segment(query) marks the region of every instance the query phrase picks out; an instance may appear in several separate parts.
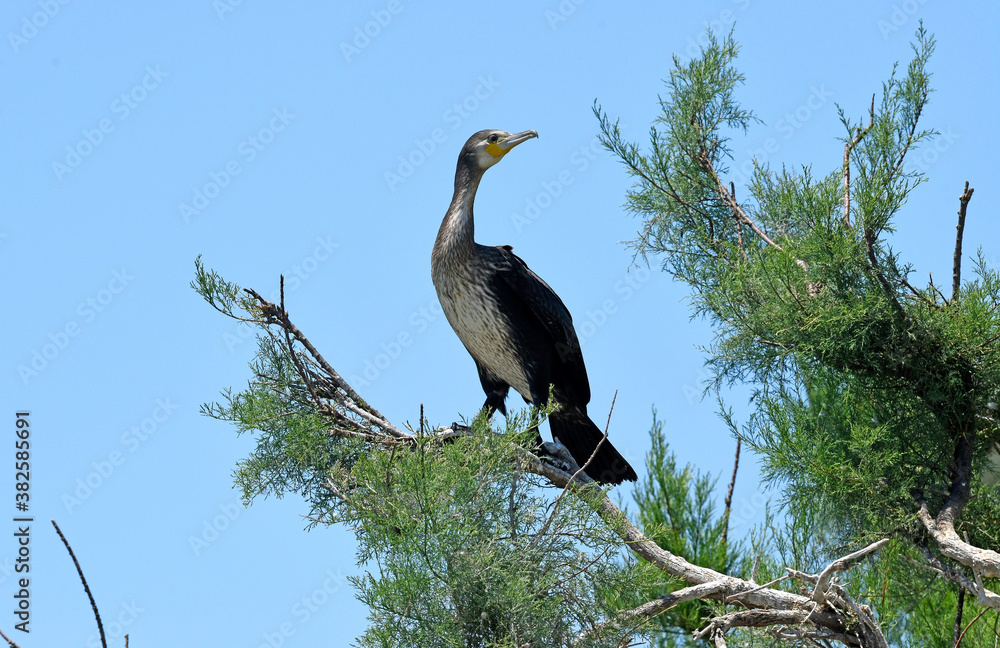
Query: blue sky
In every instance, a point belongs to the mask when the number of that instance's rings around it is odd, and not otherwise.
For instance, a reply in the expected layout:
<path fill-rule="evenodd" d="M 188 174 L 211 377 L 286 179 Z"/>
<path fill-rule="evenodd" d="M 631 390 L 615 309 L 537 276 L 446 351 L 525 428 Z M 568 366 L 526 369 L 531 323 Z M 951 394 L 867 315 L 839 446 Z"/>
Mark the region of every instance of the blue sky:
<path fill-rule="evenodd" d="M 923 277 L 948 284 L 958 196 L 966 178 L 976 188 L 964 237 L 968 254 L 980 246 L 994 265 L 1000 265 L 1000 240 L 994 216 L 1000 68 L 997 3 L 892 2 L 762 3 L 750 0 L 692 3 L 615 3 L 576 0 L 494 3 L 270 3 L 230 0 L 141 4 L 9 0 L 0 8 L 4 192 L 0 242 L 5 319 L 0 392 L 9 431 L 4 476 L 13 517 L 14 412 L 31 411 L 31 635 L 13 634 L 22 647 L 98 645 L 87 599 L 48 520 L 56 518 L 74 546 L 104 616 L 110 644 L 155 647 L 178 645 L 277 646 L 346 645 L 365 628 L 365 613 L 344 577 L 358 572 L 351 533 L 341 527 L 304 532 L 306 506 L 296 496 L 242 508 L 230 473 L 253 442 L 198 414 L 199 404 L 245 382 L 254 345 L 242 330 L 213 311 L 188 287 L 196 255 L 227 278 L 269 295 L 285 273 L 287 305 L 296 323 L 361 393 L 397 423 L 416 420 L 422 403 L 431 422 L 445 423 L 475 412 L 484 399 L 471 361 L 437 308 L 428 265 L 434 236 L 450 199 L 456 154 L 470 133 L 485 128 L 540 132 L 487 174 L 477 197 L 477 240 L 509 245 L 560 294 L 574 315 L 591 377 L 594 419 L 603 419 L 616 392 L 611 439 L 638 469 L 642 464 L 653 406 L 659 410 L 679 459 L 716 474 L 730 471 L 734 442 L 717 419 L 712 401 L 699 401 L 703 357 L 694 347 L 712 339 L 706 323 L 690 320 L 683 287 L 656 268 L 635 267 L 621 241 L 632 238 L 639 224 L 621 208 L 630 179 L 596 143 L 595 98 L 635 140 L 644 140 L 674 54 L 691 55 L 708 26 L 725 32 L 735 23 L 747 82 L 737 96 L 765 122 L 734 140 L 734 181 L 752 160 L 835 169 L 843 156 L 835 103 L 860 118 L 896 60 L 908 61 L 910 38 L 920 18 L 937 37 L 932 98 L 924 122 L 943 133 L 913 159 L 930 177 L 906 207 L 893 242 Z M 765 498 L 751 457 L 746 457 L 737 482 L 734 519 L 741 534 L 762 515 Z M 12 521 L 0 535 L 0 629 L 12 634 L 16 541 Z"/>

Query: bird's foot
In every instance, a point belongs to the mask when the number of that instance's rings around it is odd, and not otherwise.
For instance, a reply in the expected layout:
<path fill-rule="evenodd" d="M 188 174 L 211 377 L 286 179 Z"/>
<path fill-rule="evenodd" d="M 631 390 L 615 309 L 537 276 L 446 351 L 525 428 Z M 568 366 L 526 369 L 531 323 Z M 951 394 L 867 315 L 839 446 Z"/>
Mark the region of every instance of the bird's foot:
<path fill-rule="evenodd" d="M 559 443 L 551 442 L 545 442 L 537 446 L 533 451 L 536 456 L 559 469 L 572 474 L 580 468 L 566 447 Z"/>

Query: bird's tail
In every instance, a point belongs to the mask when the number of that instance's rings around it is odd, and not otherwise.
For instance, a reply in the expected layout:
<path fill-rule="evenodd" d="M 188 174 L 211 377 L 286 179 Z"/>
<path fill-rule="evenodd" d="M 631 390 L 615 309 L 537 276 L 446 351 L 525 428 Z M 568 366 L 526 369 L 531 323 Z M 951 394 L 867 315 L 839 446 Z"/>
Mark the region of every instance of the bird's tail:
<path fill-rule="evenodd" d="M 637 481 L 637 475 L 633 469 L 586 414 L 577 409 L 563 406 L 550 414 L 548 419 L 554 440 L 565 446 L 576 461 L 581 466 L 590 461 L 585 470 L 586 474 L 601 484 L 619 484 L 625 481 Z"/>

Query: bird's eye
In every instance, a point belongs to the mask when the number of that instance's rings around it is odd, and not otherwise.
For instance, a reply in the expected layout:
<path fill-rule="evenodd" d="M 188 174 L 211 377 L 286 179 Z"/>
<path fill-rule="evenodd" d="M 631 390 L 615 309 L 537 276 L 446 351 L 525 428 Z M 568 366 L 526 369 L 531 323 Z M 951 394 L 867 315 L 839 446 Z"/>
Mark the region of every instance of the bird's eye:
<path fill-rule="evenodd" d="M 490 143 L 497 143 L 500 137 L 496 134 L 491 134 L 493 135 L 489 136 L 488 141 Z"/>

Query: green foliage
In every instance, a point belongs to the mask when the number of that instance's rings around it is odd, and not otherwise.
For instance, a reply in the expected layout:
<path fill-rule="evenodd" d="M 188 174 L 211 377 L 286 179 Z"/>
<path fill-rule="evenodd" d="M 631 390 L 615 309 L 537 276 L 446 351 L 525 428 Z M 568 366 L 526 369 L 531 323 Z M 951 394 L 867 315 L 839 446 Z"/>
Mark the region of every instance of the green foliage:
<path fill-rule="evenodd" d="M 518 458 L 535 434 L 528 411 L 509 417 L 505 430 L 494 430 L 480 417 L 472 422 L 470 433 L 443 440 L 419 428 L 408 441 L 370 442 L 364 438 L 333 433 L 341 427 L 364 431 L 369 423 L 345 409 L 318 407 L 311 390 L 323 389 L 318 382 L 307 386 L 296 367 L 310 361 L 304 354 L 291 355 L 288 339 L 253 299 L 243 297 L 240 289 L 197 261 L 194 288 L 219 311 L 258 327 L 258 351 L 251 364 L 252 377 L 244 391 L 225 391 L 221 402 L 203 405 L 203 414 L 234 424 L 238 433 L 255 437 L 256 449 L 236 467 L 235 479 L 247 503 L 260 496 L 301 493 L 309 504 L 312 524 L 344 523 L 354 530 L 358 543 L 358 561 L 367 571 L 353 580 L 358 596 L 370 609 L 369 628 L 356 644 L 363 648 L 407 647 L 520 648 L 524 646 L 618 646 L 625 631 L 609 623 L 622 608 L 635 604 L 633 593 L 662 586 L 662 575 L 635 566 L 615 531 L 594 511 L 594 502 L 547 487 L 542 479 L 518 470 Z"/>
<path fill-rule="evenodd" d="M 366 486 L 366 494 L 353 505 L 361 560 L 377 564 L 378 570 L 355 580 L 361 600 L 372 609 L 370 628 L 360 642 L 360 646 L 571 646 L 579 633 L 608 619 L 617 609 L 618 593 L 631 591 L 650 579 L 620 560 L 620 541 L 599 519 L 587 503 L 575 497 L 556 498 L 534 476 L 517 473 L 510 437 L 525 422 L 518 420 L 505 435 L 492 434 L 484 425 L 480 433 L 436 449 L 431 441 L 422 442 L 414 452 L 368 454 L 355 468 L 353 477 Z M 598 634 L 590 645 L 615 645 L 621 633 Z"/>
<path fill-rule="evenodd" d="M 831 170 L 818 176 L 810 168 L 773 170 L 757 163 L 748 187 L 738 189 L 726 183 L 731 138 L 751 128 L 756 118 L 734 98 L 743 77 L 733 65 L 739 49 L 730 35 L 722 41 L 712 34 L 701 56 L 687 63 L 676 59 L 646 151 L 625 139 L 617 124 L 595 105 L 604 143 L 636 180 L 626 205 L 643 223 L 632 246 L 639 255 L 661 257 L 664 269 L 691 286 L 694 313 L 707 318 L 717 330 L 708 361 L 719 389 L 738 382 L 751 385 L 753 412 L 737 433 L 760 457 L 766 479 L 783 489 L 789 531 L 774 536 L 787 538 L 805 530 L 813 559 L 839 555 L 886 535 L 898 540 L 865 575 L 862 589 L 888 607 L 882 614 L 903 644 L 932 646 L 954 626 L 955 589 L 904 560 L 929 541 L 916 515 L 923 501 L 934 515 L 956 488 L 956 467 L 968 453 L 973 464 L 971 498 L 955 528 L 975 545 L 995 548 L 1000 534 L 1000 497 L 987 466 L 1000 440 L 996 403 L 1000 398 L 1000 277 L 979 258 L 957 294 L 947 299 L 935 284 L 918 289 L 909 283 L 910 268 L 884 239 L 924 175 L 906 162 L 908 154 L 935 133 L 918 125 L 930 95 L 928 63 L 935 41 L 921 26 L 917 31 L 911 60 L 902 76 L 894 69 L 865 118 L 855 122 L 839 109 L 851 174 L 849 201 L 845 195 L 843 153 L 830 147 Z"/>
<path fill-rule="evenodd" d="M 637 521 L 647 536 L 661 547 L 694 563 L 724 573 L 734 573 L 743 543 L 727 541 L 728 515 L 717 515 L 713 493 L 717 480 L 699 472 L 690 465 L 679 467 L 667 441 L 662 422 L 655 415 L 650 433 L 651 447 L 646 459 L 646 476 L 633 490 L 633 497 L 638 507 Z M 656 645 L 664 648 L 694 644 L 690 634 L 703 627 L 720 607 L 709 601 L 690 601 L 667 611 L 656 618 L 654 625 L 658 632 L 650 631 Z M 673 582 L 642 592 L 641 598 L 647 600 L 681 589 L 685 583 Z"/>

